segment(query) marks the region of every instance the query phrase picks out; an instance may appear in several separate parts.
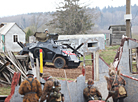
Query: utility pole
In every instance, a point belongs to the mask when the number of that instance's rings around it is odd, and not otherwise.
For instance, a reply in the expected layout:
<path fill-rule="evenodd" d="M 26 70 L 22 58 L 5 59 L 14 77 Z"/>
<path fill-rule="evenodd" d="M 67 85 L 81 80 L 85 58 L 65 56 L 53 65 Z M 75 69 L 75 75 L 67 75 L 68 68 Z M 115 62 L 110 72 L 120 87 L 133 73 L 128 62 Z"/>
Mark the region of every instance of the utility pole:
<path fill-rule="evenodd" d="M 131 0 L 126 0 L 126 13 L 125 17 L 126 23 L 126 36 L 130 38 L 131 38 L 131 33 L 130 35 L 131 29 L 130 25 L 131 26 L 130 20 L 132 19 L 131 10 L 130 12 L 131 4 Z"/>

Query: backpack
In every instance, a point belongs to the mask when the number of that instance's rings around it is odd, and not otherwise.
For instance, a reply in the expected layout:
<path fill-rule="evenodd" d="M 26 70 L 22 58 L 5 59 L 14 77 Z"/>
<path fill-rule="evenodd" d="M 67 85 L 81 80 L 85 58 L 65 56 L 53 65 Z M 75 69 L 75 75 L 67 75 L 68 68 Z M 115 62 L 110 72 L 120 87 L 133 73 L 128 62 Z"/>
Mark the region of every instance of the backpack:
<path fill-rule="evenodd" d="M 127 94 L 127 92 L 124 86 L 123 85 L 119 85 L 119 95 L 122 96 L 126 96 Z"/>

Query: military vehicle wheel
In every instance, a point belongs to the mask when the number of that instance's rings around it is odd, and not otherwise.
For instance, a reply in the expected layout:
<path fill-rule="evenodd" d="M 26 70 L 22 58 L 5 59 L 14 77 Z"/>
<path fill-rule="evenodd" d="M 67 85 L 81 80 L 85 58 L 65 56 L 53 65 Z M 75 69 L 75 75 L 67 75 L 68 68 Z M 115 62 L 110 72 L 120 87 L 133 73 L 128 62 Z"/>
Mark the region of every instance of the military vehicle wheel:
<path fill-rule="evenodd" d="M 35 58 L 39 58 L 39 52 L 40 48 L 35 48 L 34 51 L 34 56 Z M 44 59 L 45 58 L 45 54 L 42 48 L 43 58 Z"/>
<path fill-rule="evenodd" d="M 55 67 L 58 68 L 64 68 L 66 64 L 66 62 L 64 58 L 62 57 L 56 57 L 53 62 Z"/>

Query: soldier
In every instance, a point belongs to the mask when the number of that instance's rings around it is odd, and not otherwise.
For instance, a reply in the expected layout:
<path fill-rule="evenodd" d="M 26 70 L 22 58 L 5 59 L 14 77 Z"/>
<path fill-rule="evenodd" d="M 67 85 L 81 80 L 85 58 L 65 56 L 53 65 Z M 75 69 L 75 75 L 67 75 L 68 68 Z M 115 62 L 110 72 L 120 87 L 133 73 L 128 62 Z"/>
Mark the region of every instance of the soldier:
<path fill-rule="evenodd" d="M 124 78 L 120 76 L 120 70 L 117 70 L 117 73 L 113 65 L 111 64 L 110 68 L 109 69 L 109 75 L 110 77 L 109 78 L 105 76 L 105 77 L 107 81 L 107 89 L 109 90 L 109 94 L 106 100 L 110 97 L 112 96 L 113 100 L 113 102 L 119 102 L 117 101 L 121 102 L 124 102 L 124 98 L 128 95 L 127 94 L 125 87 L 124 87 L 126 83 L 124 79 L 122 79 Z"/>
<path fill-rule="evenodd" d="M 41 97 L 42 93 L 42 90 L 40 82 L 36 79 L 33 78 L 34 75 L 33 74 L 32 70 L 28 70 L 27 75 L 28 78 L 22 82 L 19 89 L 19 93 L 22 95 L 24 95 L 23 102 L 38 102 L 40 97 Z"/>
<path fill-rule="evenodd" d="M 46 81 L 45 76 L 46 78 L 46 73 L 45 73 L 41 76 L 40 81 L 42 88 L 42 90 Z"/>
<path fill-rule="evenodd" d="M 44 79 L 46 80 L 46 83 L 45 83 L 41 98 L 40 102 L 44 102 L 42 101 L 47 100 L 46 102 L 64 102 L 64 95 L 60 92 L 61 88 L 61 83 L 60 85 L 59 81 L 53 79 L 51 75 L 49 73 L 45 73 Z"/>
<path fill-rule="evenodd" d="M 45 29 L 45 33 L 48 34 L 48 29 Z"/>
<path fill-rule="evenodd" d="M 94 82 L 92 79 L 89 79 L 87 85 L 87 86 L 83 91 L 84 98 L 85 98 L 87 102 L 89 102 L 91 100 L 101 100 L 102 98 L 101 94 L 98 90 L 97 87 L 93 86 Z"/>

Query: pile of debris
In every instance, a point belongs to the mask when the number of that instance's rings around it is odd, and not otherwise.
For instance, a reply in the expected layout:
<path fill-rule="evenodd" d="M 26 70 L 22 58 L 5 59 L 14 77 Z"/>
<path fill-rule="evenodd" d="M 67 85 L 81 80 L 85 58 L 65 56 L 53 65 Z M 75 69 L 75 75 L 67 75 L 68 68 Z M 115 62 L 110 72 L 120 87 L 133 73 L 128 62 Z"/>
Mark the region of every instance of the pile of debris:
<path fill-rule="evenodd" d="M 29 55 L 15 55 L 13 52 L 9 51 L 6 53 L 2 53 L 0 56 L 0 84 L 2 85 L 6 85 L 4 84 L 9 85 L 11 85 L 12 81 L 12 78 L 14 74 L 14 72 L 20 72 L 21 74 L 21 80 L 24 80 L 26 78 L 26 74 L 28 69 L 29 63 L 28 64 L 29 59 Z"/>

